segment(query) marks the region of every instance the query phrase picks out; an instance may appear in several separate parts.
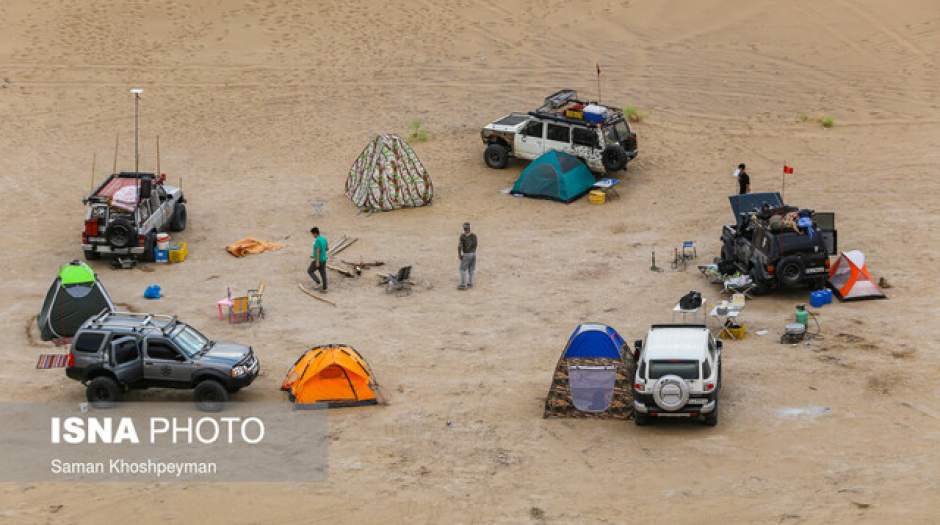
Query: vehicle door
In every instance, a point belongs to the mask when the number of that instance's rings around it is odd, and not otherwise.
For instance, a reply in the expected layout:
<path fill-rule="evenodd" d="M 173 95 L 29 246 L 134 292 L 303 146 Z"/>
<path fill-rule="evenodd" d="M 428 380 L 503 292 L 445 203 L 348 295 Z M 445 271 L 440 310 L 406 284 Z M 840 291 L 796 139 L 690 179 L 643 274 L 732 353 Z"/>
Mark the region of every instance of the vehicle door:
<path fill-rule="evenodd" d="M 153 336 L 145 339 L 144 376 L 149 382 L 177 385 L 190 382 L 195 364 L 183 354 L 170 339 Z"/>
<path fill-rule="evenodd" d="M 152 228 L 151 216 L 152 212 L 149 199 L 140 201 L 136 211 L 136 221 L 139 235 L 146 235 Z"/>
<path fill-rule="evenodd" d="M 515 135 L 514 142 L 514 155 L 518 158 L 531 160 L 536 158 L 542 154 L 544 143 L 544 132 L 545 124 L 540 121 L 534 120 L 527 123 L 520 132 Z"/>
<path fill-rule="evenodd" d="M 563 124 L 547 123 L 547 127 L 544 144 L 544 150 L 549 151 L 553 150 L 558 151 L 562 151 L 568 153 L 573 153 L 571 142 L 571 127 Z"/>
<path fill-rule="evenodd" d="M 837 241 L 837 232 L 835 222 L 835 212 L 815 212 L 814 217 L 817 228 L 822 234 L 823 241 L 826 247 L 827 255 L 837 255 L 838 246 Z"/>
<path fill-rule="evenodd" d="M 139 382 L 143 376 L 141 355 L 139 342 L 137 338 L 132 336 L 116 337 L 110 344 L 110 365 L 112 370 L 120 383 L 127 385 L 132 385 Z"/>

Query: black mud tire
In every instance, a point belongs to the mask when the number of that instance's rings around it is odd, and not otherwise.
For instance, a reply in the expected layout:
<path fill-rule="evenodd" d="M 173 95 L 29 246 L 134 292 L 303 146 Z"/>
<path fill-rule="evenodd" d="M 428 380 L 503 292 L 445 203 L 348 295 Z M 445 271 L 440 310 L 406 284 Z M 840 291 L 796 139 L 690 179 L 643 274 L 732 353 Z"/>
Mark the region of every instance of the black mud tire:
<path fill-rule="evenodd" d="M 207 379 L 197 384 L 193 392 L 194 401 L 198 409 L 205 412 L 219 412 L 223 410 L 224 406 L 229 400 L 229 393 L 221 383 L 215 380 Z"/>
<path fill-rule="evenodd" d="M 621 145 L 613 144 L 606 147 L 603 151 L 601 157 L 602 163 L 605 169 L 609 173 L 614 173 L 625 169 L 629 159 L 626 152 Z"/>
<path fill-rule="evenodd" d="M 781 284 L 788 287 L 794 287 L 799 285 L 804 280 L 804 266 L 799 257 L 792 256 L 783 258 L 778 264 L 776 271 L 777 277 Z"/>
<path fill-rule="evenodd" d="M 84 250 L 84 256 L 86 260 L 90 261 L 94 260 L 98 260 L 101 258 L 101 254 L 98 252 L 94 250 Z"/>
<path fill-rule="evenodd" d="M 136 240 L 135 226 L 131 221 L 122 217 L 116 219 L 108 225 L 106 233 L 106 238 L 109 245 L 115 248 L 128 248 L 132 246 Z"/>
<path fill-rule="evenodd" d="M 717 425 L 719 420 L 719 403 L 716 398 L 715 405 L 715 409 L 711 413 L 704 415 L 704 424 L 707 426 L 713 427 Z"/>
<path fill-rule="evenodd" d="M 489 143 L 485 149 L 484 155 L 484 159 L 487 166 L 493 169 L 503 169 L 508 165 L 509 149 L 504 145 L 500 143 Z"/>
<path fill-rule="evenodd" d="M 634 420 L 636 426 L 647 426 L 650 422 L 650 418 L 648 414 L 642 414 L 635 411 L 633 416 Z"/>
<path fill-rule="evenodd" d="M 187 211 L 185 205 L 182 203 L 178 203 L 175 207 L 169 226 L 170 230 L 174 232 L 180 232 L 185 230 L 187 223 Z"/>
<path fill-rule="evenodd" d="M 120 385 L 112 378 L 106 376 L 100 376 L 91 380 L 86 386 L 86 398 L 89 403 L 96 408 L 109 408 L 113 407 L 120 401 L 122 392 Z"/>

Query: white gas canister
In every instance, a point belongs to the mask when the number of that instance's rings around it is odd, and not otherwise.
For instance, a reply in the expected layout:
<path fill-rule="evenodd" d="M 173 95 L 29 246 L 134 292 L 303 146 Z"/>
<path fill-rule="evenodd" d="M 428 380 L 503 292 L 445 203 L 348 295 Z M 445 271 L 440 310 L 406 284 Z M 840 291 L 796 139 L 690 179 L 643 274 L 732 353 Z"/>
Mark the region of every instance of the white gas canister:
<path fill-rule="evenodd" d="M 169 250 L 170 242 L 170 235 L 166 233 L 157 233 L 156 238 L 157 250 Z"/>

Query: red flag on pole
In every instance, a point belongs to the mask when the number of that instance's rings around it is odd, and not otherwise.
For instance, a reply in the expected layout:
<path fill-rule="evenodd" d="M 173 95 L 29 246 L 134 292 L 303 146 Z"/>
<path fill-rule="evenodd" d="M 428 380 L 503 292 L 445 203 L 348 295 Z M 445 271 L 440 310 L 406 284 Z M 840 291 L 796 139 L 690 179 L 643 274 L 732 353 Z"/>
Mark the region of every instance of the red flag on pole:
<path fill-rule="evenodd" d="M 794 168 L 790 166 L 785 164 L 783 168 L 783 173 L 786 174 L 793 174 L 794 172 Z"/>

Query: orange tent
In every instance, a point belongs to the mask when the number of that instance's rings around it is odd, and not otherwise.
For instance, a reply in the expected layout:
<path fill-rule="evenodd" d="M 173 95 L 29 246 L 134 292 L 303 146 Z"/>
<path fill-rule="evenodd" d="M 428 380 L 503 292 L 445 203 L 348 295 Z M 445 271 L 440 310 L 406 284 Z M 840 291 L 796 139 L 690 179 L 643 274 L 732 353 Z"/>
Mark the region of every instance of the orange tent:
<path fill-rule="evenodd" d="M 861 251 L 853 250 L 848 252 L 843 252 L 837 261 L 831 266 L 829 274 L 829 284 L 840 299 L 846 301 L 851 300 L 885 298 L 885 295 L 875 282 L 874 278 L 868 270 L 865 263 L 865 255 Z"/>
<path fill-rule="evenodd" d="M 311 348 L 302 354 L 289 371 L 282 384 L 281 389 L 289 393 L 289 397 L 296 405 L 323 408 L 377 404 L 380 399 L 379 389 L 370 366 L 356 350 L 346 345 L 324 345 Z"/>

